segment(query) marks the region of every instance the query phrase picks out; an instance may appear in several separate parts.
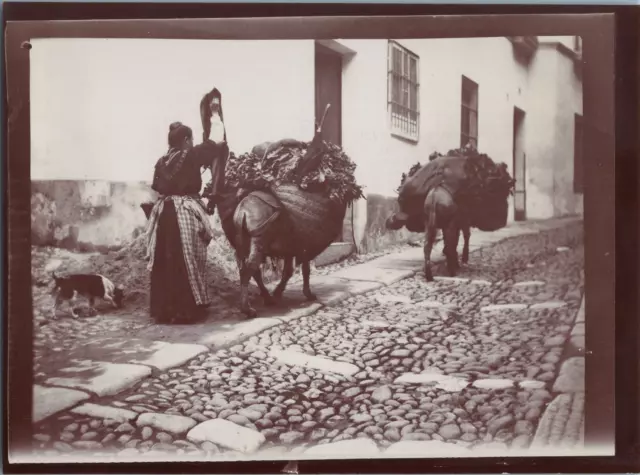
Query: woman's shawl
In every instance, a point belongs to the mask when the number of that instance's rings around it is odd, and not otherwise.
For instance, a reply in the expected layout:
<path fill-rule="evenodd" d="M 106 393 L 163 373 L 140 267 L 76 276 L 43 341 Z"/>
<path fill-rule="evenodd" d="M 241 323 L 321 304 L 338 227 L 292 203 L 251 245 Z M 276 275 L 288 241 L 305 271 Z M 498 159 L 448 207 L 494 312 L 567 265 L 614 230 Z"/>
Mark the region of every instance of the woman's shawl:
<path fill-rule="evenodd" d="M 182 168 L 183 165 L 188 154 L 188 150 L 184 150 L 172 148 L 162 157 L 156 163 L 152 188 L 155 191 L 163 195 L 169 194 L 170 184 Z"/>

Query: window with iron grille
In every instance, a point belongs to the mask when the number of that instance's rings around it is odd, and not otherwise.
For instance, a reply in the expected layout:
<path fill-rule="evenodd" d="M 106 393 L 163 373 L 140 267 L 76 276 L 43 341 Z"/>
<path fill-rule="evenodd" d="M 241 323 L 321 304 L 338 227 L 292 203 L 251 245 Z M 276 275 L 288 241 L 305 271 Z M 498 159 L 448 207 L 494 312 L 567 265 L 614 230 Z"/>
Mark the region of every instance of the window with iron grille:
<path fill-rule="evenodd" d="M 389 41 L 388 54 L 388 106 L 390 126 L 393 134 L 410 140 L 417 141 L 419 137 L 419 57 L 394 41 Z"/>
<path fill-rule="evenodd" d="M 583 178 L 584 173 L 583 150 L 584 133 L 583 132 L 583 119 L 581 115 L 575 114 L 574 125 L 574 172 L 573 183 L 574 193 L 582 194 L 584 189 Z"/>
<path fill-rule="evenodd" d="M 464 147 L 469 144 L 473 145 L 476 149 L 478 146 L 478 84 L 462 75 L 461 110 L 461 133 L 460 146 Z"/>

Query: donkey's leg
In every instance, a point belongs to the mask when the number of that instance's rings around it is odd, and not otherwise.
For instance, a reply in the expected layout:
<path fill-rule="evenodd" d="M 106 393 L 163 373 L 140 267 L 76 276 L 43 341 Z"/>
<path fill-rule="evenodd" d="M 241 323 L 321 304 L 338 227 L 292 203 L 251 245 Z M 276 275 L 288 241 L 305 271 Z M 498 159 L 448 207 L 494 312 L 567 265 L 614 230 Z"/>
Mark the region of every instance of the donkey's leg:
<path fill-rule="evenodd" d="M 262 247 L 262 243 L 260 238 L 251 238 L 249 255 L 246 260 L 243 260 L 240 272 L 241 288 L 241 311 L 251 318 L 257 316 L 257 312 L 251 306 L 249 302 L 248 291 L 248 285 L 251 279 L 259 269 L 263 258 Z"/>
<path fill-rule="evenodd" d="M 315 294 L 311 292 L 310 287 L 310 260 L 305 260 L 302 264 L 303 286 L 303 293 L 308 300 L 313 301 L 318 300 Z"/>
<path fill-rule="evenodd" d="M 470 229 L 470 228 L 467 224 L 466 224 L 462 226 L 462 231 L 464 242 L 462 257 L 462 261 L 464 264 L 468 264 L 469 254 Z"/>
<path fill-rule="evenodd" d="M 447 249 L 446 257 L 447 261 L 447 265 L 450 276 L 455 276 L 459 266 L 457 249 L 459 238 L 460 230 L 456 223 L 452 220 L 443 230 L 445 245 Z"/>
<path fill-rule="evenodd" d="M 261 295 L 266 306 L 272 306 L 276 303 L 274 299 L 269 292 L 265 285 L 263 281 L 263 276 L 260 268 L 254 273 L 253 278 L 257 285 L 259 289 Z"/>
<path fill-rule="evenodd" d="M 252 276 L 252 273 L 248 266 L 246 262 L 242 262 L 240 270 L 240 310 L 246 315 L 250 318 L 257 316 L 257 312 L 251 306 L 249 302 L 248 289 L 248 285 Z"/>
<path fill-rule="evenodd" d="M 433 275 L 431 269 L 431 265 L 430 258 L 437 234 L 437 228 L 434 228 L 427 226 L 425 233 L 425 242 L 423 250 L 424 254 L 424 268 L 425 278 L 427 282 L 433 281 Z"/>
<path fill-rule="evenodd" d="M 284 265 L 283 270 L 282 277 L 279 283 L 273 293 L 274 299 L 279 300 L 281 299 L 284 291 L 289 280 L 293 274 L 294 270 L 293 261 L 293 257 L 286 257 L 284 260 Z"/>

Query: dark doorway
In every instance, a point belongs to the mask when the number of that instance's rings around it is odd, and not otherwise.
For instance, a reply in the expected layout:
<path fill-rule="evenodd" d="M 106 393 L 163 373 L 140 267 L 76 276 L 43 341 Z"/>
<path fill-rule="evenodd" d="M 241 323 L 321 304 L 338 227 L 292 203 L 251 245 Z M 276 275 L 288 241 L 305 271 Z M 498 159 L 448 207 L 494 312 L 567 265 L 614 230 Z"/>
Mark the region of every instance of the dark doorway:
<path fill-rule="evenodd" d="M 341 112 L 342 86 L 342 56 L 335 52 L 321 45 L 316 44 L 315 48 L 315 115 L 317 124 L 321 119 L 327 104 L 331 104 L 323 125 L 323 136 L 326 141 L 333 143 L 337 145 L 341 145 L 342 133 Z"/>
<path fill-rule="evenodd" d="M 341 146 L 342 142 L 342 109 L 342 56 L 328 48 L 316 43 L 315 48 L 315 119 L 317 124 L 321 121 L 327 104 L 331 105 L 323 124 L 323 137 L 325 141 Z M 342 232 L 338 236 L 334 242 L 352 243 L 352 211 L 349 207 L 344 220 Z"/>
<path fill-rule="evenodd" d="M 523 221 L 527 219 L 526 214 L 526 155 L 524 149 L 524 128 L 525 112 L 514 106 L 513 129 L 513 170 L 515 182 L 514 199 L 514 219 L 517 221 Z"/>

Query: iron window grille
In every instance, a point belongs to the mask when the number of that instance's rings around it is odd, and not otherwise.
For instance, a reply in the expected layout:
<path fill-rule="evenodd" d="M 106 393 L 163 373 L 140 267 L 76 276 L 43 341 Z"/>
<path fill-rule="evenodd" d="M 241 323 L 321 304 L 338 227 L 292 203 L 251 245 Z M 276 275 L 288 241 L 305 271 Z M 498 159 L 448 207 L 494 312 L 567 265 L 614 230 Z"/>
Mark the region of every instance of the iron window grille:
<path fill-rule="evenodd" d="M 390 40 L 388 46 L 388 105 L 389 121 L 392 134 L 411 140 L 417 141 L 419 137 L 419 120 L 420 116 L 419 105 L 419 57 L 396 42 Z"/>

